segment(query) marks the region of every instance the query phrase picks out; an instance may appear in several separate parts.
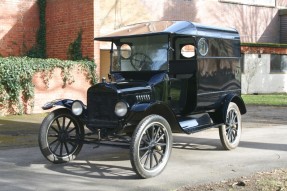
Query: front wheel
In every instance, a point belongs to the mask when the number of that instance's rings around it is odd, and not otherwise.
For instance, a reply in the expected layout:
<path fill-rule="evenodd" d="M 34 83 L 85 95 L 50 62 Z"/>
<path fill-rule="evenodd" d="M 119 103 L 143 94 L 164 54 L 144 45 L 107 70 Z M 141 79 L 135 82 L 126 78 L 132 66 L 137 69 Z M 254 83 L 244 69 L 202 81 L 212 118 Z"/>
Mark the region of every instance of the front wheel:
<path fill-rule="evenodd" d="M 134 132 L 131 143 L 130 152 L 130 160 L 133 168 L 138 175 L 142 178 L 147 178 L 156 176 L 162 172 L 166 165 L 169 159 L 171 153 L 173 141 L 172 138 L 172 134 L 169 123 L 162 117 L 158 115 L 149 115 L 142 120 L 138 125 Z"/>
<path fill-rule="evenodd" d="M 230 150 L 234 149 L 238 146 L 240 141 L 242 128 L 241 119 L 241 115 L 240 111 L 238 107 L 235 103 L 231 102 L 228 107 L 226 116 L 225 125 L 221 126 L 219 129 L 219 133 L 221 142 L 223 146 L 226 150 Z"/>
<path fill-rule="evenodd" d="M 84 128 L 82 123 L 75 117 L 71 113 L 68 109 L 61 108 L 63 109 L 58 109 L 51 112 L 43 121 L 41 125 L 38 140 L 40 149 L 44 157 L 51 162 L 56 163 L 62 163 L 70 161 L 76 158 L 77 154 L 79 153 L 81 149 L 83 144 L 82 140 L 84 139 Z"/>

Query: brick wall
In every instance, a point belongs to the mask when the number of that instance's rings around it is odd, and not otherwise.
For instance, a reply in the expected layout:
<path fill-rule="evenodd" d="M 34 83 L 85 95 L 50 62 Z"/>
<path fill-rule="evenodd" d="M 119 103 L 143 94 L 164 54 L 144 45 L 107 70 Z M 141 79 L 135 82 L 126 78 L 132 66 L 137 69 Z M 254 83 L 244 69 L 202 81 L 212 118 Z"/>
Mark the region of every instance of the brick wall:
<path fill-rule="evenodd" d="M 36 39 L 36 33 L 38 29 L 39 25 L 38 7 L 36 1 L 37 0 L 1 0 L 0 3 L 0 55 L 5 56 L 17 56 L 25 54 L 35 43 Z"/>
<path fill-rule="evenodd" d="M 67 51 L 70 44 L 72 42 L 77 38 L 78 32 L 82 29 L 83 32 L 82 37 L 82 48 L 83 56 L 87 56 L 90 58 L 94 58 L 94 44 L 93 40 L 94 36 L 94 23 L 93 0 L 50 0 L 47 1 L 46 14 L 46 26 L 47 31 L 46 35 L 47 45 L 47 56 L 50 57 L 62 59 L 67 59 Z"/>
<path fill-rule="evenodd" d="M 264 46 L 266 47 L 262 46 L 261 47 L 249 46 L 241 46 L 241 53 L 250 54 L 286 54 L 287 56 L 287 47 L 280 47 Z"/>

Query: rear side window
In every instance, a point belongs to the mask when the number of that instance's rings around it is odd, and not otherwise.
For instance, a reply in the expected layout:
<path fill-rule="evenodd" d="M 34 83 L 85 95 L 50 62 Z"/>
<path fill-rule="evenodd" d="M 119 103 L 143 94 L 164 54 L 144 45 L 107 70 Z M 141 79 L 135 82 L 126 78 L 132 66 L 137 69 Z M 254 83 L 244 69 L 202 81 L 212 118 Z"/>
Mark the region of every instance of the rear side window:
<path fill-rule="evenodd" d="M 181 45 L 181 51 L 180 49 L 181 57 L 182 59 L 186 58 L 188 58 L 186 59 L 191 58 L 195 56 L 195 47 L 193 45 L 189 44 L 185 44 Z"/>
<path fill-rule="evenodd" d="M 175 50 L 175 59 L 178 60 L 182 60 L 191 59 L 195 58 L 196 53 L 195 52 L 195 46 L 194 42 L 195 42 L 194 38 L 190 37 L 180 37 L 178 38 L 177 39 L 176 37 L 174 46 Z"/>

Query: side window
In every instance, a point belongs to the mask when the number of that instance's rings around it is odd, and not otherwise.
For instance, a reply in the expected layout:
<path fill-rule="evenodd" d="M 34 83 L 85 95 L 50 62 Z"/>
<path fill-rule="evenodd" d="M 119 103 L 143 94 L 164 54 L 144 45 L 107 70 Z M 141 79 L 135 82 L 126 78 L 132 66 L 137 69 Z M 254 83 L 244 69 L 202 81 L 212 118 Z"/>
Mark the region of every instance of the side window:
<path fill-rule="evenodd" d="M 123 46 L 122 44 L 120 48 L 121 56 L 124 60 L 125 59 L 129 59 L 131 55 L 131 46 L 127 44 L 123 44 Z"/>
<path fill-rule="evenodd" d="M 194 45 L 195 40 L 191 37 L 179 37 L 181 38 L 177 38 L 176 37 L 174 46 L 175 50 L 175 59 L 178 60 L 185 60 L 194 58 L 196 54 L 195 51 L 195 43 Z"/>
<path fill-rule="evenodd" d="M 180 54 L 181 52 L 181 58 L 184 59 L 186 58 L 187 59 L 191 58 L 195 56 L 195 47 L 193 45 L 189 44 L 183 44 L 181 47 Z"/>

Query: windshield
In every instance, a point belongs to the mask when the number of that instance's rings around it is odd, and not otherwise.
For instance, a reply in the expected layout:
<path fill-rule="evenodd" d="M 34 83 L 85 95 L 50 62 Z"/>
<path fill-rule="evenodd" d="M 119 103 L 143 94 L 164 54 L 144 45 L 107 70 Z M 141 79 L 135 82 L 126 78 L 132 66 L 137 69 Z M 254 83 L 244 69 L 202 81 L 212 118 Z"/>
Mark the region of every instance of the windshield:
<path fill-rule="evenodd" d="M 156 36 L 148 36 L 142 37 L 124 38 L 120 39 L 114 42 L 113 47 L 112 56 L 112 60 L 111 65 L 112 63 L 111 71 L 148 71 L 167 70 L 168 46 L 168 35 L 158 35 Z"/>

